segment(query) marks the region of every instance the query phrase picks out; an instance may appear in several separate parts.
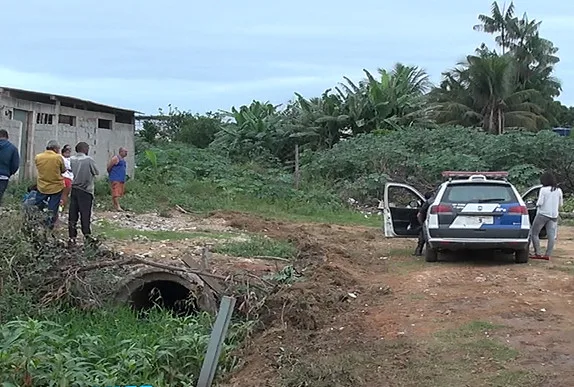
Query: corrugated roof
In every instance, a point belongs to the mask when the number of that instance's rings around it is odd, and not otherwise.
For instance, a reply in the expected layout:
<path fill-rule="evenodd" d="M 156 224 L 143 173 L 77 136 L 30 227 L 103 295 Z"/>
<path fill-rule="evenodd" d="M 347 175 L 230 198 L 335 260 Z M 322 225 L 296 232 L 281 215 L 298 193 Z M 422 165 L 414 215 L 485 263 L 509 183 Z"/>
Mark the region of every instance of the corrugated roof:
<path fill-rule="evenodd" d="M 55 97 L 62 102 L 73 103 L 78 103 L 85 104 L 88 109 L 90 107 L 101 110 L 110 110 L 119 112 L 130 113 L 134 113 L 141 114 L 143 113 L 130 109 L 116 107 L 95 102 L 74 97 L 67 96 L 51 93 L 39 92 L 21 89 L 0 86 L 0 91 L 9 91 L 24 95 L 28 94 L 29 100 L 34 101 L 40 97 L 49 98 Z M 18 96 L 14 96 L 14 98 L 24 99 L 26 98 L 19 98 Z M 38 98 L 34 98 L 35 95 Z"/>

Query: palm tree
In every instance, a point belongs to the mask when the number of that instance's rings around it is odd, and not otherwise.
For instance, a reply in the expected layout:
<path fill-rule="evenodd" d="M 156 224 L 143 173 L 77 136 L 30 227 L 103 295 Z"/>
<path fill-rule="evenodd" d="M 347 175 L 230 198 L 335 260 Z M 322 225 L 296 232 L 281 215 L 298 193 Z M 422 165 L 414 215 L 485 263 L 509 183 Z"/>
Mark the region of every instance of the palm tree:
<path fill-rule="evenodd" d="M 415 66 L 407 66 L 397 62 L 392 70 L 378 69 L 378 77 L 373 76 L 369 71 L 365 70 L 366 78 L 357 85 L 345 77 L 347 84 L 340 84 L 343 91 L 337 89 L 344 99 L 347 113 L 351 117 L 350 125 L 354 133 L 367 132 L 377 129 L 398 129 L 402 126 L 426 122 L 424 95 L 430 90 L 431 86 L 428 74 L 423 70 Z"/>
<path fill-rule="evenodd" d="M 299 109 L 299 116 L 295 125 L 293 132 L 290 136 L 293 138 L 305 138 L 312 149 L 321 149 L 330 148 L 344 136 L 344 130 L 348 125 L 349 117 L 345 112 L 343 104 L 344 102 L 338 95 L 332 94 L 330 88 L 324 92 L 320 98 L 315 98 L 307 99 L 295 92 L 297 98 L 296 102 Z"/>
<path fill-rule="evenodd" d="M 473 29 L 491 34 L 500 33 L 500 36 L 495 37 L 495 41 L 501 46 L 503 55 L 505 53 L 505 49 L 509 47 L 511 41 L 510 32 L 511 26 L 515 20 L 514 15 L 514 5 L 512 1 L 506 10 L 504 5 L 501 11 L 500 7 L 496 1 L 492 3 L 491 16 L 482 14 L 477 17 L 481 23 L 474 26 Z"/>
<path fill-rule="evenodd" d="M 437 121 L 444 123 L 456 123 L 464 125 L 480 125 L 486 131 L 496 134 L 501 134 L 508 127 L 520 127 L 535 131 L 548 124 L 548 120 L 542 116 L 543 110 L 540 106 L 540 94 L 537 90 L 531 89 L 519 90 L 515 59 L 509 54 L 499 56 L 491 53 L 490 55 L 476 56 L 470 56 L 454 70 L 444 75 L 441 87 L 432 93 L 435 100 L 434 111 Z"/>

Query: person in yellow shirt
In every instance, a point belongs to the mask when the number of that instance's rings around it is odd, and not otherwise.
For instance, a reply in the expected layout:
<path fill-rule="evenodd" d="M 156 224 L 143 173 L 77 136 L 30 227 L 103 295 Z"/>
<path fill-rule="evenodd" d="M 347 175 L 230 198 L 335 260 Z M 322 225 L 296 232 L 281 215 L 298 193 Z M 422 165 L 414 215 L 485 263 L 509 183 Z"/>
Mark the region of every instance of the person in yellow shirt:
<path fill-rule="evenodd" d="M 37 187 L 36 206 L 42 211 L 45 207 L 50 212 L 47 222 L 47 226 L 51 229 L 53 229 L 58 216 L 58 209 L 65 185 L 62 175 L 66 170 L 62 156 L 60 154 L 60 146 L 57 141 L 51 139 L 48 143 L 44 152 L 40 153 L 35 156 L 35 163 L 37 171 Z"/>

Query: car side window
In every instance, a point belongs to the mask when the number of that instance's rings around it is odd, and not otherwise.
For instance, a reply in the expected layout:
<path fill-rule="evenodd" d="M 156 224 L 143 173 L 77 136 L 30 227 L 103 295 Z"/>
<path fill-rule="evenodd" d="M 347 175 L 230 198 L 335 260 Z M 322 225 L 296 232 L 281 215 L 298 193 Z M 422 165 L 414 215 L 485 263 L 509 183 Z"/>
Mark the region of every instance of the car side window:
<path fill-rule="evenodd" d="M 536 203 L 537 203 L 540 190 L 539 189 L 535 189 L 533 190 L 523 197 L 523 199 L 527 207 L 532 208 L 536 207 Z"/>
<path fill-rule="evenodd" d="M 412 191 L 404 187 L 390 186 L 388 193 L 388 206 L 392 208 L 420 208 L 423 204 L 419 197 Z"/>

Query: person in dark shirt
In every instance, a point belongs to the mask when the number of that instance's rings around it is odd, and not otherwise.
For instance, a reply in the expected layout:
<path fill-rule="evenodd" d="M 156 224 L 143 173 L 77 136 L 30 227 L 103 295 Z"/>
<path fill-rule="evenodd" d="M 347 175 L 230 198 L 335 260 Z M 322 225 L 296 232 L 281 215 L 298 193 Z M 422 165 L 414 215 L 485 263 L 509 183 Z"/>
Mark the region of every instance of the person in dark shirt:
<path fill-rule="evenodd" d="M 4 129 L 0 129 L 0 205 L 1 205 L 3 197 L 8 185 L 10 178 L 19 170 L 20 159 L 18 150 L 9 140 L 8 132 Z"/>
<path fill-rule="evenodd" d="M 415 251 L 413 255 L 418 256 L 422 256 L 422 252 L 426 242 L 425 239 L 423 227 L 425 221 L 427 217 L 428 210 L 432 201 L 434 195 L 434 191 L 429 191 L 424 194 L 425 200 L 418 212 L 417 217 L 419 224 L 420 229 L 419 230 L 419 234 L 417 244 Z"/>

